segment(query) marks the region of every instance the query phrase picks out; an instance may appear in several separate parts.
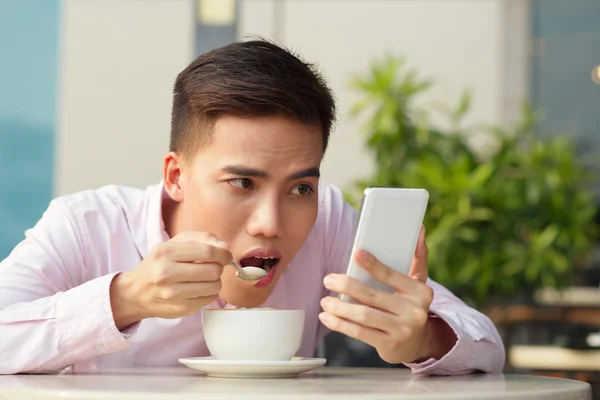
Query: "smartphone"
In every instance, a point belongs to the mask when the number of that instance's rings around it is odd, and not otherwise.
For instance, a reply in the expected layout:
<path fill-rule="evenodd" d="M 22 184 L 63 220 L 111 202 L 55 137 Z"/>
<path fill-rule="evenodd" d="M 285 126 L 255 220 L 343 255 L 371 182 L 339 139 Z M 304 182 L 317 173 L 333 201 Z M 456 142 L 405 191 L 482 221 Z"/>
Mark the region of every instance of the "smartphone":
<path fill-rule="evenodd" d="M 417 188 L 374 187 L 365 188 L 363 195 L 350 258 L 346 274 L 371 288 L 393 294 L 394 289 L 388 285 L 376 279 L 354 261 L 354 255 L 357 249 L 363 249 L 371 253 L 384 264 L 403 274 L 408 275 L 412 263 L 429 198 L 428 190 Z M 347 302 L 355 303 L 356 301 L 347 295 L 341 294 L 340 299 Z"/>

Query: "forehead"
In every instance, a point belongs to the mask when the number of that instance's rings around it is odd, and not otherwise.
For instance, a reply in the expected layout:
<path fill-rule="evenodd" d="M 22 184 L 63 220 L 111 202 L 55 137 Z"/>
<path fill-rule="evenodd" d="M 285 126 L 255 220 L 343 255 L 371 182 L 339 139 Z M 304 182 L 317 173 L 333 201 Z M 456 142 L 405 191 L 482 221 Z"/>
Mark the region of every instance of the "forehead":
<path fill-rule="evenodd" d="M 244 118 L 229 116 L 225 116 L 218 119 L 214 124 L 209 142 L 202 152 L 213 154 L 223 153 L 231 155 L 244 155 L 248 156 L 259 155 L 264 156 L 270 154 L 315 160 L 320 160 L 323 155 L 323 144 L 322 131 L 320 125 L 305 124 L 280 116 L 275 116 L 255 118 Z"/>

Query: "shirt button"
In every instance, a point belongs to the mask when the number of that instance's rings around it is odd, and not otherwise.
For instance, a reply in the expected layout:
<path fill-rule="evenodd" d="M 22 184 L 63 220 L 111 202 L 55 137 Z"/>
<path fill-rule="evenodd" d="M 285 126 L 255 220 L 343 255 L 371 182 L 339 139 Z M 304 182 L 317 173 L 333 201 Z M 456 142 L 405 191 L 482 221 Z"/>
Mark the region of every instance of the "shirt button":
<path fill-rule="evenodd" d="M 103 345 L 97 345 L 96 347 L 96 351 L 100 354 L 106 354 L 107 352 L 107 348 Z"/>

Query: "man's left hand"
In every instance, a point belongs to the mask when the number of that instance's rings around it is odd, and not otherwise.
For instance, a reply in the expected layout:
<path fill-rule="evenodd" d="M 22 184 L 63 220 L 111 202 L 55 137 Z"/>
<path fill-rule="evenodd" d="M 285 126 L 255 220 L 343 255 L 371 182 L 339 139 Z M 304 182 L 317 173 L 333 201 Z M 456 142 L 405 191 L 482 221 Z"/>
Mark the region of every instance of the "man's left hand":
<path fill-rule="evenodd" d="M 371 254 L 361 249 L 354 256 L 359 264 L 374 277 L 395 289 L 395 293 L 391 294 L 372 289 L 345 275 L 331 274 L 325 277 L 324 284 L 328 289 L 341 294 L 345 294 L 357 300 L 360 304 L 346 303 L 335 297 L 324 297 L 321 302 L 324 312 L 318 315 L 323 324 L 329 328 L 373 346 L 384 361 L 395 364 L 414 362 L 436 356 L 438 349 L 434 349 L 433 340 L 436 325 L 444 321 L 434 322 L 429 318 L 429 308 L 433 299 L 433 289 L 426 284 L 428 274 L 427 267 L 428 250 L 425 241 L 425 230 L 422 226 L 415 254 L 408 277 L 383 264 Z"/>

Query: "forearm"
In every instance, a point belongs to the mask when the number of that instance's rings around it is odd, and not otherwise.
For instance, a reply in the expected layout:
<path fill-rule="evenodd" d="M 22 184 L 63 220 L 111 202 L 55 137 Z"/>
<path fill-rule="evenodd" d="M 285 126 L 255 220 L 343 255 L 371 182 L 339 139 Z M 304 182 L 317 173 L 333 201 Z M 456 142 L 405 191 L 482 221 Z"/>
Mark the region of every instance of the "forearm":
<path fill-rule="evenodd" d="M 114 275 L 106 275 L 69 290 L 31 302 L 17 303 L 0 310 L 0 331 L 2 335 L 0 342 L 0 374 L 10 374 L 26 372 L 35 373 L 59 370 L 75 363 L 104 354 L 123 350 L 129 346 L 128 341 L 114 324 L 110 303 L 110 284 Z"/>

